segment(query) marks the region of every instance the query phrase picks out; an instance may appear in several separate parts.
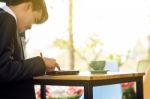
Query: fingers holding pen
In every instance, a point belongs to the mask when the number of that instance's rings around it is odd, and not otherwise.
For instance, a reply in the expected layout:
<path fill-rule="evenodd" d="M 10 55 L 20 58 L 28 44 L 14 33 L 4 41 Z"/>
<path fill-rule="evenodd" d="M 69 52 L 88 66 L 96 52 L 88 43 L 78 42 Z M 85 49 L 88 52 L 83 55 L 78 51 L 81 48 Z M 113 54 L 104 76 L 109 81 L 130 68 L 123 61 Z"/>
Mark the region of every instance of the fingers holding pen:
<path fill-rule="evenodd" d="M 41 58 L 42 57 L 48 71 L 49 70 L 55 70 L 56 67 L 58 70 L 61 70 L 59 65 L 56 61 L 56 59 L 52 58 L 47 58 L 43 57 L 42 51 L 40 54 Z"/>
<path fill-rule="evenodd" d="M 59 64 L 57 63 L 55 59 L 51 58 L 47 58 L 43 57 L 43 59 L 47 69 L 50 70 L 55 70 L 56 67 L 58 70 L 60 70 Z"/>

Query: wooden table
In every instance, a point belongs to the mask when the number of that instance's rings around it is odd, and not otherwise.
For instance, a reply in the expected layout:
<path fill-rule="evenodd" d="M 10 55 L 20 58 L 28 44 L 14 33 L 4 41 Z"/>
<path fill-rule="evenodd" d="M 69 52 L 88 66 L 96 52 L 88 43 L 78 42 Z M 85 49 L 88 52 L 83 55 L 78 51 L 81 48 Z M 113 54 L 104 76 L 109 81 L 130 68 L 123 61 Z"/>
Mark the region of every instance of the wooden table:
<path fill-rule="evenodd" d="M 35 84 L 39 84 L 44 87 L 41 88 L 41 97 L 42 99 L 46 99 L 45 96 L 45 90 L 44 85 L 56 85 L 61 86 L 59 85 L 66 86 L 83 86 L 84 88 L 84 98 L 87 99 L 93 99 L 93 87 L 96 86 L 106 85 L 113 84 L 128 82 L 136 82 L 136 85 L 137 99 L 144 99 L 143 96 L 143 77 L 144 73 L 115 73 L 99 74 L 92 74 L 82 73 L 84 74 L 74 75 L 59 75 L 55 76 L 47 75 L 36 77 L 34 78 Z"/>

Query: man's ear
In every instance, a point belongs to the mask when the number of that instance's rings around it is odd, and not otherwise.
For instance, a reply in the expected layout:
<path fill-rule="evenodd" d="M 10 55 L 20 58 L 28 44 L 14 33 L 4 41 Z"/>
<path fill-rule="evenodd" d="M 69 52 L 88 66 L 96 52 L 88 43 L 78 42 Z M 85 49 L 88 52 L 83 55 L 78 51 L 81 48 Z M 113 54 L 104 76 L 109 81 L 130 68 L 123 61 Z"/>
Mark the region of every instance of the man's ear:
<path fill-rule="evenodd" d="M 25 5 L 25 10 L 31 10 L 32 8 L 32 3 L 31 2 L 27 2 Z"/>

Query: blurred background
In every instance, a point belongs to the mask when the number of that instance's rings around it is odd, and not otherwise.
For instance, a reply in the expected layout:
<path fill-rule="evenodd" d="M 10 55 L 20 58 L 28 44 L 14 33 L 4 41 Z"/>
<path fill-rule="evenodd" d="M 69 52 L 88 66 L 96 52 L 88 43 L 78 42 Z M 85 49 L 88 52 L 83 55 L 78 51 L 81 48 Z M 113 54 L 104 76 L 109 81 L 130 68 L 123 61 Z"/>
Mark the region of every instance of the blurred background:
<path fill-rule="evenodd" d="M 119 66 L 123 66 L 127 64 L 133 64 L 126 66 L 131 66 L 127 71 L 134 71 L 137 61 L 148 58 L 149 56 L 149 52 L 150 42 L 149 38 L 150 28 L 150 0 L 45 0 L 46 2 L 49 14 L 49 20 L 43 24 L 39 25 L 34 25 L 30 31 L 26 31 L 26 43 L 27 41 L 26 50 L 26 58 L 27 58 L 39 55 L 42 51 L 44 56 L 56 58 L 59 63 L 60 63 L 62 68 L 67 69 L 71 69 L 88 70 L 88 62 L 95 60 L 116 60 L 119 62 Z M 126 68 L 122 69 L 126 70 Z"/>

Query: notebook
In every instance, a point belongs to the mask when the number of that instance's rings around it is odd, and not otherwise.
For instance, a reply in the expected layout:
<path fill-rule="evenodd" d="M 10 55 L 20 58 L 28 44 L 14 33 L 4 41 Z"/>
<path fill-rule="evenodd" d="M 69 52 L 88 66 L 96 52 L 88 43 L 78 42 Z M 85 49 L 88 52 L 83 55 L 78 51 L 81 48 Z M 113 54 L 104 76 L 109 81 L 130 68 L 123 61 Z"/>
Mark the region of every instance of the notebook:
<path fill-rule="evenodd" d="M 59 71 L 46 71 L 46 75 L 78 75 L 79 73 L 79 71 L 77 70 L 61 70 Z"/>

